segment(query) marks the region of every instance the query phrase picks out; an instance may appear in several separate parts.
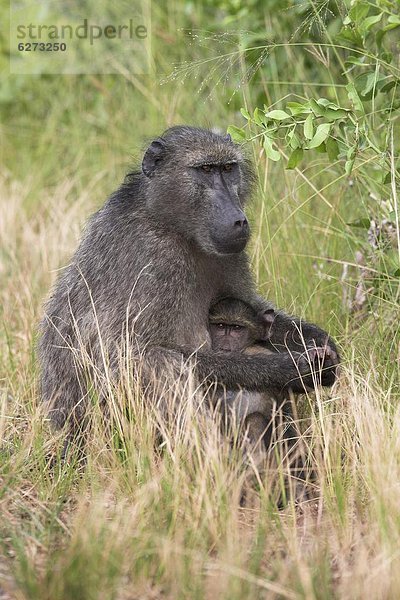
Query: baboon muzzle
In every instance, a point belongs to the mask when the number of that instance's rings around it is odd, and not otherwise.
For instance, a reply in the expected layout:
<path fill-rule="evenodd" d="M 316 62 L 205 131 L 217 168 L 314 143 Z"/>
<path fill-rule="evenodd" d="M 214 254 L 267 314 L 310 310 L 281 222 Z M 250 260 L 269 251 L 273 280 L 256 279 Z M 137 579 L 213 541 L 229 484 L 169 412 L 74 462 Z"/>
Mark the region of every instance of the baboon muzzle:
<path fill-rule="evenodd" d="M 225 254 L 233 254 L 241 252 L 245 248 L 250 236 L 250 230 L 248 222 L 243 212 L 237 208 L 223 213 L 215 224 L 211 233 L 211 237 L 214 245 L 218 252 Z"/>

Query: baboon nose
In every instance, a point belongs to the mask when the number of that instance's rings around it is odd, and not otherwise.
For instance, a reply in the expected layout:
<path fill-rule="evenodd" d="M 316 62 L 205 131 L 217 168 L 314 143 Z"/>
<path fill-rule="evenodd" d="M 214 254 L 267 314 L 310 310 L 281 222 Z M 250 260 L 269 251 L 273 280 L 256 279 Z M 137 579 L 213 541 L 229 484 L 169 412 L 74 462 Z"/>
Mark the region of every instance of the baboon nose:
<path fill-rule="evenodd" d="M 235 221 L 234 225 L 236 229 L 240 229 L 244 231 L 246 231 L 248 228 L 248 223 L 247 219 L 243 218 L 245 219 Z"/>

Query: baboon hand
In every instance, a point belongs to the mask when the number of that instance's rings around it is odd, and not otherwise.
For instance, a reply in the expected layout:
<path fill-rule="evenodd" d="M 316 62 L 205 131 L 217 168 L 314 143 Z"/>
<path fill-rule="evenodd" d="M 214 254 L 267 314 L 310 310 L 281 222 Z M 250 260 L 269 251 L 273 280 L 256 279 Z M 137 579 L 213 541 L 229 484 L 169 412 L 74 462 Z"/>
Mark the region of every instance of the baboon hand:
<path fill-rule="evenodd" d="M 338 376 L 339 366 L 339 358 L 336 350 L 328 346 L 315 346 L 301 353 L 297 352 L 286 353 L 285 359 L 287 370 L 287 375 L 291 374 L 284 385 L 284 389 L 290 389 L 294 392 L 301 393 L 314 388 L 319 385 L 326 386 L 332 386 Z M 293 376 L 293 369 L 295 370 L 297 376 Z M 288 363 L 291 362 L 291 367 Z"/>
<path fill-rule="evenodd" d="M 327 337 L 324 341 L 323 345 L 317 345 L 314 341 L 314 345 L 309 347 L 304 354 L 317 378 L 323 386 L 332 386 L 339 374 L 339 367 L 340 359 L 336 348 L 333 342 Z"/>

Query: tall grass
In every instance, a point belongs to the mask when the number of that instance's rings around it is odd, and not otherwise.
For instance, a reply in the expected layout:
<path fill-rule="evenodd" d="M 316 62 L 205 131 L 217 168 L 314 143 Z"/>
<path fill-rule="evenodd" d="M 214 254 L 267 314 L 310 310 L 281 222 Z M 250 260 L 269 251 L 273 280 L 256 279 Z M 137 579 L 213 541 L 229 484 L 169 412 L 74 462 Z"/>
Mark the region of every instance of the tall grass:
<path fill-rule="evenodd" d="M 269 498 L 273 477 L 262 480 L 242 509 L 239 503 L 244 474 L 243 464 L 211 420 L 204 428 L 193 411 L 192 394 L 186 395 L 180 420 L 164 432 L 164 448 L 160 455 L 154 449 L 155 427 L 162 422 L 133 389 L 134 399 L 116 391 L 111 409 L 114 427 L 106 431 L 96 416 L 90 439 L 87 468 L 57 462 L 63 439 L 53 435 L 37 407 L 36 371 L 33 355 L 36 325 L 41 309 L 42 296 L 59 265 L 65 263 L 76 244 L 81 220 L 87 211 L 84 194 L 73 204 L 68 203 L 69 180 L 43 195 L 44 210 L 31 215 L 23 206 L 29 185 L 2 178 L 2 308 L 4 328 L 2 338 L 2 471 L 1 522 L 3 542 L 2 584 L 11 596 L 22 598 L 213 597 L 248 597 L 266 595 L 288 597 L 396 597 L 399 587 L 398 577 L 400 448 L 399 441 L 399 412 L 395 402 L 395 386 L 384 354 L 391 340 L 370 337 L 366 348 L 352 342 L 352 332 L 341 329 L 341 345 L 344 363 L 341 381 L 331 393 L 311 397 L 304 408 L 321 489 L 317 501 L 298 510 L 292 505 L 279 513 Z M 292 308 L 296 310 L 307 296 L 302 312 L 325 324 L 333 307 L 337 307 L 330 326 L 338 328 L 340 280 L 332 275 L 317 286 L 308 274 L 313 273 L 313 258 L 293 258 L 303 236 L 305 253 L 319 257 L 323 252 L 305 250 L 312 237 L 305 212 L 291 216 L 291 207 L 280 203 L 279 216 L 287 213 L 288 220 L 272 243 L 263 245 L 263 227 L 273 227 L 273 206 L 261 222 L 252 247 L 256 270 L 268 281 L 275 277 L 275 295 L 282 295 L 291 277 Z M 128 420 L 120 408 L 128 404 L 132 412 Z M 256 206 L 252 217 L 257 230 Z M 383 334 L 390 326 L 381 324 Z"/>
<path fill-rule="evenodd" d="M 350 182 L 316 159 L 299 172 L 289 172 L 265 160 L 254 143 L 250 148 L 261 180 L 249 211 L 253 233 L 249 254 L 260 291 L 287 310 L 319 323 L 338 339 L 343 362 L 341 377 L 335 388 L 298 399 L 298 412 L 319 481 L 315 500 L 278 511 L 273 490 L 284 473 L 284 466 L 263 473 L 247 461 L 239 437 L 232 444 L 222 435 L 216 418 L 202 409 L 202 396 L 187 382 L 178 419 L 166 423 L 157 407 L 149 407 L 134 383 L 111 390 L 108 425 L 104 425 L 94 398 L 85 467 L 73 455 L 68 462 L 59 461 L 64 437 L 50 428 L 38 398 L 35 346 L 43 299 L 75 248 L 86 218 L 118 184 L 124 174 L 138 158 L 146 140 L 169 125 L 182 122 L 223 127 L 240 120 L 237 108 L 246 103 L 253 107 L 264 93 L 268 105 L 291 90 L 306 95 L 312 86 L 332 84 L 328 69 L 310 62 L 309 55 L 289 45 L 281 53 L 272 54 L 254 82 L 246 84 L 231 98 L 241 74 L 232 72 L 224 83 L 216 72 L 199 92 L 198 79 L 180 76 L 159 86 L 158 78 L 102 77 L 47 77 L 7 81 L 18 92 L 14 105 L 3 104 L 0 180 L 0 403 L 0 588 L 5 598 L 44 600 L 167 598 L 397 598 L 400 593 L 400 452 L 398 295 L 395 287 L 380 293 L 371 288 L 367 304 L 359 316 L 351 313 L 348 302 L 361 278 L 355 251 L 365 252 L 365 243 L 346 223 L 370 213 L 369 191 L 356 176 Z M 171 72 L 174 61 L 187 54 L 205 58 L 199 45 L 187 49 L 175 28 L 186 24 L 179 1 L 161 16 L 155 49 L 160 71 Z M 269 13 L 265 24 L 290 39 L 290 15 Z M 195 7 L 193 24 L 204 27 L 210 8 Z M 200 60 L 198 77 L 210 67 Z M 160 448 L 156 431 L 163 427 L 163 442 Z M 247 486 L 246 503 L 240 504 L 243 486 Z"/>

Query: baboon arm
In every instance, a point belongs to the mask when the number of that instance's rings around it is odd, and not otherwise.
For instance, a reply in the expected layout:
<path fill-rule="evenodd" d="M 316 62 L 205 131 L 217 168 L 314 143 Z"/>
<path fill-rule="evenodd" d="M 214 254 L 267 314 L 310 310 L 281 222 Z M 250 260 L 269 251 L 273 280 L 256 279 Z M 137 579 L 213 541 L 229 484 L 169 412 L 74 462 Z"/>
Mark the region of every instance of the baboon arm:
<path fill-rule="evenodd" d="M 292 352 L 303 352 L 308 348 L 317 347 L 329 347 L 332 351 L 332 356 L 336 354 L 336 360 L 335 364 L 339 364 L 339 358 L 337 349 L 334 341 L 326 332 L 316 325 L 307 322 L 293 316 L 288 315 L 281 310 L 275 309 L 275 317 L 270 329 L 269 345 L 277 351 L 280 352 L 288 350 Z M 245 300 L 254 307 L 257 312 L 274 308 L 272 304 L 260 296 L 255 294 L 252 298 Z"/>
<path fill-rule="evenodd" d="M 335 343 L 326 332 L 317 326 L 290 315 L 278 309 L 269 301 L 257 294 L 251 274 L 247 264 L 247 257 L 241 257 L 240 262 L 236 262 L 234 273 L 230 272 L 228 278 L 229 284 L 220 297 L 231 297 L 243 301 L 254 308 L 256 314 L 274 309 L 275 317 L 269 331 L 269 347 L 276 352 L 288 351 L 293 352 L 304 352 L 306 348 L 310 348 L 315 346 L 322 347 L 329 347 L 339 360 Z M 235 281 L 241 282 L 235 286 Z"/>
<path fill-rule="evenodd" d="M 245 292 L 239 289 L 231 291 L 232 297 L 242 300 L 254 308 L 257 313 L 273 309 L 275 314 L 274 319 L 269 329 L 268 340 L 264 341 L 265 347 L 276 353 L 293 354 L 293 355 L 309 353 L 309 358 L 313 363 L 315 371 L 319 372 L 321 386 L 332 386 L 338 375 L 337 365 L 341 362 L 335 343 L 328 333 L 317 326 L 289 315 L 280 310 L 274 308 L 272 304 L 257 294 L 255 292 L 250 284 L 244 286 Z M 316 348 L 320 349 L 312 357 L 310 350 Z M 294 392 L 298 390 L 291 385 Z M 310 385 L 308 378 L 306 386 Z"/>
<path fill-rule="evenodd" d="M 185 369 L 192 367 L 200 381 L 216 382 L 231 390 L 242 388 L 251 391 L 265 391 L 270 389 L 285 390 L 290 388 L 295 392 L 303 392 L 308 388 L 314 387 L 309 365 L 306 359 L 299 354 L 290 355 L 289 353 L 260 354 L 256 356 L 247 356 L 241 353 L 216 353 L 212 351 L 202 350 L 196 352 L 186 349 L 171 349 L 159 347 L 152 347 L 147 350 L 145 354 L 147 364 L 152 369 L 154 376 L 164 378 L 166 374 L 165 368 L 176 379 L 185 373 Z"/>

